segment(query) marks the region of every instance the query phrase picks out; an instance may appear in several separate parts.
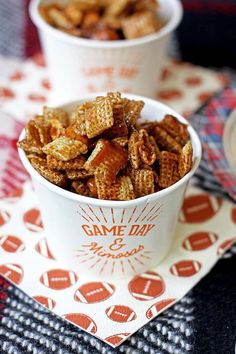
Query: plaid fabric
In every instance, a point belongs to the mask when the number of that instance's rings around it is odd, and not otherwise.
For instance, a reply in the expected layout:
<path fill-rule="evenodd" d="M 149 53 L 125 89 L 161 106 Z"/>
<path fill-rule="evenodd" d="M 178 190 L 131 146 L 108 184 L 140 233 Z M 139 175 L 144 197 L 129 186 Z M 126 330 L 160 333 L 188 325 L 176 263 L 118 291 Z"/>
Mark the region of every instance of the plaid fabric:
<path fill-rule="evenodd" d="M 5 56 L 12 57 L 23 58 L 31 56 L 38 52 L 40 47 L 36 29 L 29 18 L 28 9 L 28 5 L 31 0 L 0 0 L 0 22 L 1 26 L 0 37 L 0 53 Z"/>
<path fill-rule="evenodd" d="M 212 169 L 214 174 L 227 193 L 236 201 L 236 180 L 225 157 L 222 139 L 223 132 L 225 123 L 232 110 L 236 108 L 236 83 L 227 88 L 213 100 L 201 111 L 201 115 L 199 118 L 201 122 L 201 129 L 200 134 L 203 145 L 205 157 Z"/>
<path fill-rule="evenodd" d="M 0 52 L 2 55 L 11 56 L 22 57 L 24 52 L 24 8 L 22 5 L 22 1 L 8 0 L 9 1 L 0 0 L 0 21 L 1 25 L 0 38 Z"/>

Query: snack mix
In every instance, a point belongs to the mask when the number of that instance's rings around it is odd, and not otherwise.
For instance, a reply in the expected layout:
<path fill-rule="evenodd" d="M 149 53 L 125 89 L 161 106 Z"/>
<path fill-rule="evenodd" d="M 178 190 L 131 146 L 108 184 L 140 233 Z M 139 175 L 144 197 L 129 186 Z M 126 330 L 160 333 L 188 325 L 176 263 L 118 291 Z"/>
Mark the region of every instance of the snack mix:
<path fill-rule="evenodd" d="M 39 10 L 41 15 L 47 23 L 56 28 L 71 35 L 88 39 L 103 40 L 112 40 L 133 39 L 144 36 L 159 31 L 165 24 L 158 13 L 159 7 L 157 0 L 69 0 L 65 6 L 63 6 L 55 2 L 48 5 L 40 5 Z"/>
<path fill-rule="evenodd" d="M 114 93 L 108 93 L 106 97 L 99 96 L 93 101 L 86 102 L 79 106 L 69 115 L 64 110 L 44 107 L 42 115 L 34 117 L 26 126 L 26 136 L 17 146 L 23 149 L 32 165 L 44 178 L 56 185 L 78 194 L 95 198 L 111 200 L 129 200 L 144 196 L 161 190 L 170 186 L 183 177 L 192 168 L 192 146 L 186 124 L 180 123 L 173 115 L 166 115 L 163 120 L 138 124 L 137 122 L 145 102 L 123 98 L 119 92 Z"/>

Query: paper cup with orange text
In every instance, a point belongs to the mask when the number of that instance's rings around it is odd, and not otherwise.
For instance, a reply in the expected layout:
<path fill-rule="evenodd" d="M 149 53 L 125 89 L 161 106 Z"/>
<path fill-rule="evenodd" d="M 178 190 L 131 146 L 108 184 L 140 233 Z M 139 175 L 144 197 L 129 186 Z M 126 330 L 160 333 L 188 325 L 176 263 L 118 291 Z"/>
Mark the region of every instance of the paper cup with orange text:
<path fill-rule="evenodd" d="M 109 278 L 120 278 L 141 273 L 157 265 L 167 255 L 174 237 L 175 228 L 186 188 L 189 180 L 198 166 L 201 156 L 201 146 L 198 136 L 190 125 L 188 129 L 193 147 L 193 163 L 191 171 L 175 184 L 161 191 L 131 201 L 115 201 L 103 200 L 82 196 L 63 189 L 51 183 L 41 176 L 31 165 L 24 151 L 19 149 L 20 158 L 32 178 L 38 198 L 47 240 L 52 253 L 64 266 L 77 272 L 82 272 L 94 277 Z M 142 113 L 142 120 L 161 120 L 165 114 L 172 114 L 182 122 L 187 123 L 185 119 L 165 105 L 151 99 L 133 95 L 125 95 L 129 99 L 143 100 L 145 104 Z M 70 112 L 79 104 L 87 100 L 93 99 L 95 95 L 80 100 L 60 107 Z M 26 131 L 22 131 L 20 139 L 24 138 Z"/>
<path fill-rule="evenodd" d="M 182 8 L 181 3 L 177 0 L 158 0 L 160 7 L 160 15 L 166 22 L 165 26 L 158 32 L 137 39 L 131 40 L 103 41 L 79 38 L 67 34 L 48 25 L 40 15 L 38 10 L 39 4 L 59 3 L 66 4 L 69 0 L 32 0 L 30 7 L 31 18 L 38 29 L 42 45 L 49 71 L 49 75 L 53 89 L 51 93 L 50 101 L 54 104 L 68 100 L 76 99 L 79 95 L 93 92 L 110 91 L 117 90 L 123 92 L 129 92 L 151 97 L 155 97 L 157 92 L 162 67 L 166 60 L 167 50 L 171 35 L 181 20 L 182 16 Z"/>

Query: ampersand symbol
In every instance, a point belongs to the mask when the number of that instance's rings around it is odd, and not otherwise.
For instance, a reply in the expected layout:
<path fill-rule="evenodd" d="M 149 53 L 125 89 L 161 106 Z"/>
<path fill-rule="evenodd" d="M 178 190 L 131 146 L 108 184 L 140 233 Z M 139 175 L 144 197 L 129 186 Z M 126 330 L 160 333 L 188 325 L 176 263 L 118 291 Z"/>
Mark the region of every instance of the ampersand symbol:
<path fill-rule="evenodd" d="M 121 248 L 125 246 L 125 244 L 120 242 L 124 241 L 123 240 L 122 238 L 118 238 L 116 239 L 115 239 L 114 243 L 112 243 L 109 247 L 110 250 L 117 251 L 121 249 Z"/>

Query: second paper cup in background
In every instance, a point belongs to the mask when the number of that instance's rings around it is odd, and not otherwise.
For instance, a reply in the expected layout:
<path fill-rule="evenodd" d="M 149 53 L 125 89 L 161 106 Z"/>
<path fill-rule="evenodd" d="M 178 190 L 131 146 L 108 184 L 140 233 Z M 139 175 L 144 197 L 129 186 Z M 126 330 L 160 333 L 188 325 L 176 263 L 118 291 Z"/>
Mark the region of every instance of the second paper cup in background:
<path fill-rule="evenodd" d="M 121 278 L 141 273 L 157 265 L 167 254 L 172 243 L 178 216 L 188 182 L 198 166 L 201 156 L 201 145 L 198 137 L 193 128 L 188 127 L 193 147 L 193 165 L 191 171 L 179 181 L 170 187 L 159 192 L 130 201 L 117 201 L 99 200 L 78 195 L 53 185 L 37 173 L 31 165 L 24 151 L 19 150 L 21 160 L 32 178 L 39 201 L 42 217 L 49 246 L 54 256 L 66 267 L 73 270 L 82 272 L 88 276 L 106 278 Z M 148 120 L 161 119 L 166 114 L 171 114 L 175 116 L 181 121 L 187 123 L 181 116 L 168 107 L 156 101 L 138 96 L 126 95 L 130 99 L 144 100 L 145 104 L 142 114 L 142 120 Z M 79 104 L 86 100 L 82 100 L 60 107 L 70 112 Z M 24 138 L 26 132 L 22 131 L 20 139 Z M 85 98 L 91 100 L 95 95 Z"/>
<path fill-rule="evenodd" d="M 178 0 L 159 0 L 160 8 L 160 14 L 167 24 L 158 32 L 147 36 L 132 40 L 104 41 L 85 39 L 71 36 L 52 27 L 45 22 L 40 15 L 38 9 L 39 4 L 59 3 L 64 4 L 69 0 L 32 0 L 30 7 L 31 18 L 38 29 L 42 45 L 49 71 L 49 76 L 52 83 L 53 89 L 51 94 L 50 101 L 54 104 L 68 100 L 76 99 L 79 95 L 83 95 L 93 92 L 110 91 L 117 90 L 123 92 L 129 92 L 151 97 L 155 97 L 157 92 L 161 70 L 166 59 L 168 47 L 170 41 L 171 35 L 181 20 L 182 16 L 182 6 Z"/>

